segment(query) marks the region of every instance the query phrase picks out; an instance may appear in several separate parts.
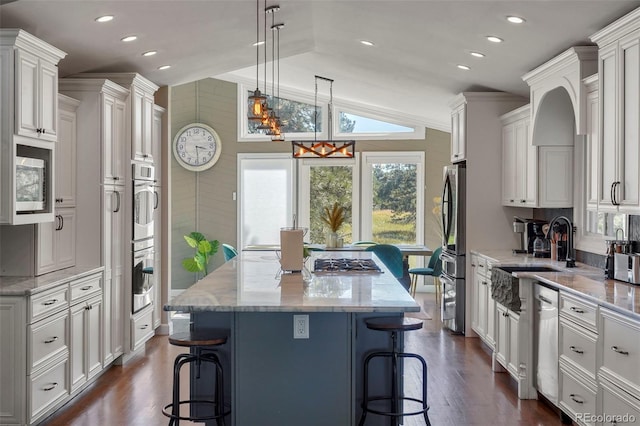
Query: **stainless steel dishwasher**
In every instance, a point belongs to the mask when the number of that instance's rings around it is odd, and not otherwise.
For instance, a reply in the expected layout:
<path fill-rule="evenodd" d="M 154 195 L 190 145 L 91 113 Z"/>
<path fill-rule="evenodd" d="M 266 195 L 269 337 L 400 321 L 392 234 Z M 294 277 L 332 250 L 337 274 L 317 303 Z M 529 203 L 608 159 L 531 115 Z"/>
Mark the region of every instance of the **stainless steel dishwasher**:
<path fill-rule="evenodd" d="M 534 289 L 534 296 L 536 301 L 535 322 L 535 331 L 536 347 L 535 351 L 536 377 L 536 388 L 539 393 L 556 406 L 558 406 L 558 377 L 559 373 L 558 356 L 558 328 L 559 324 L 558 309 L 558 292 L 536 282 Z"/>

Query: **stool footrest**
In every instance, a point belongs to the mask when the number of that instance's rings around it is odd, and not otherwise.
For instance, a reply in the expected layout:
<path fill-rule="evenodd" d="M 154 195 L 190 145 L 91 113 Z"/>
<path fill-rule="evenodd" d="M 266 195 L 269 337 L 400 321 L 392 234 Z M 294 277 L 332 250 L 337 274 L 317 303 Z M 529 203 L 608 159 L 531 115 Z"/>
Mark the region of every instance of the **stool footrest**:
<path fill-rule="evenodd" d="M 225 417 L 230 414 L 231 410 L 225 411 L 219 414 L 198 417 L 184 416 L 180 416 L 172 414 L 171 411 L 173 407 L 173 402 L 163 407 L 162 413 L 167 417 L 178 420 L 188 420 L 196 422 L 200 422 L 208 420 L 212 420 Z M 179 401 L 179 405 L 204 404 L 208 404 L 212 405 L 217 406 L 217 402 L 210 400 L 183 400 Z"/>
<path fill-rule="evenodd" d="M 363 410 L 376 414 L 385 416 L 394 417 L 407 416 L 423 414 L 427 412 L 430 407 L 428 406 L 420 410 L 415 411 L 411 412 L 398 412 L 394 413 L 385 411 L 381 411 L 371 408 L 367 406 L 362 406 Z M 416 402 L 424 405 L 424 401 L 416 398 L 408 397 L 397 397 L 398 401 L 404 400 Z M 369 402 L 372 401 L 391 401 L 394 399 L 391 397 L 372 397 L 374 398 L 369 398 Z"/>

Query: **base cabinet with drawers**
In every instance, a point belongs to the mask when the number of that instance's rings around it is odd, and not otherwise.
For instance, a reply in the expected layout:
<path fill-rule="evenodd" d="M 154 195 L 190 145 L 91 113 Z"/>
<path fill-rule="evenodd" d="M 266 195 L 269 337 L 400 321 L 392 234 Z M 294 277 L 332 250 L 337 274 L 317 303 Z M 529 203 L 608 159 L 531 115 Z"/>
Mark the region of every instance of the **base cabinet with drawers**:
<path fill-rule="evenodd" d="M 103 271 L 99 268 L 78 275 L 60 279 L 45 291 L 23 295 L 0 295 L 0 334 L 2 341 L 0 348 L 0 375 L 2 382 L 0 389 L 0 425 L 30 425 L 40 423 L 56 409 L 73 397 L 103 370 L 101 342 L 102 330 L 102 315 L 101 308 Z"/>
<path fill-rule="evenodd" d="M 493 350 L 495 347 L 495 302 L 491 295 L 491 263 L 490 259 L 474 254 L 471 257 L 472 279 L 472 293 L 474 298 L 472 312 L 472 328 L 489 348 Z"/>

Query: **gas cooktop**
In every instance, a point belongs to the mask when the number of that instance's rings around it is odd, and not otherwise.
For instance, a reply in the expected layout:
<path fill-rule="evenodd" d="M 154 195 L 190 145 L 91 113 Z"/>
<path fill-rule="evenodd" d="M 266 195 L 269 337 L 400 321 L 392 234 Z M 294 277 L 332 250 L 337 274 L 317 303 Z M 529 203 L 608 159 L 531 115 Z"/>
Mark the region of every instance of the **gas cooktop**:
<path fill-rule="evenodd" d="M 344 258 L 340 259 L 316 259 L 314 263 L 314 272 L 382 272 L 380 268 L 372 259 L 359 259 Z"/>

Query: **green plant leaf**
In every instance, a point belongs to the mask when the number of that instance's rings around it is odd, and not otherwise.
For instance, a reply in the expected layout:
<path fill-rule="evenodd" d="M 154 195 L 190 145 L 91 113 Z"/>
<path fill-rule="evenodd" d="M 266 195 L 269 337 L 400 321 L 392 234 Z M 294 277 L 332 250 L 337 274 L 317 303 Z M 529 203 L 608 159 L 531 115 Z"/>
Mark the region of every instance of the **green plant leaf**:
<path fill-rule="evenodd" d="M 197 263 L 195 259 L 191 258 L 187 258 L 183 259 L 182 264 L 183 268 L 189 272 L 200 272 L 203 270 L 201 266 Z"/>
<path fill-rule="evenodd" d="M 208 253 L 209 256 L 212 256 L 216 254 L 219 248 L 219 241 L 217 240 L 210 240 L 209 242 L 211 246 L 211 248 L 209 252 Z"/>
<path fill-rule="evenodd" d="M 198 244 L 198 242 L 193 238 L 189 235 L 185 235 L 184 238 L 187 243 L 190 247 L 195 248 Z"/>
<path fill-rule="evenodd" d="M 189 233 L 189 236 L 198 242 L 199 242 L 206 239 L 202 233 L 196 231 Z"/>
<path fill-rule="evenodd" d="M 198 242 L 198 246 L 197 248 L 198 254 L 207 254 L 211 251 L 211 246 L 208 240 L 204 239 L 206 240 L 203 240 Z"/>

